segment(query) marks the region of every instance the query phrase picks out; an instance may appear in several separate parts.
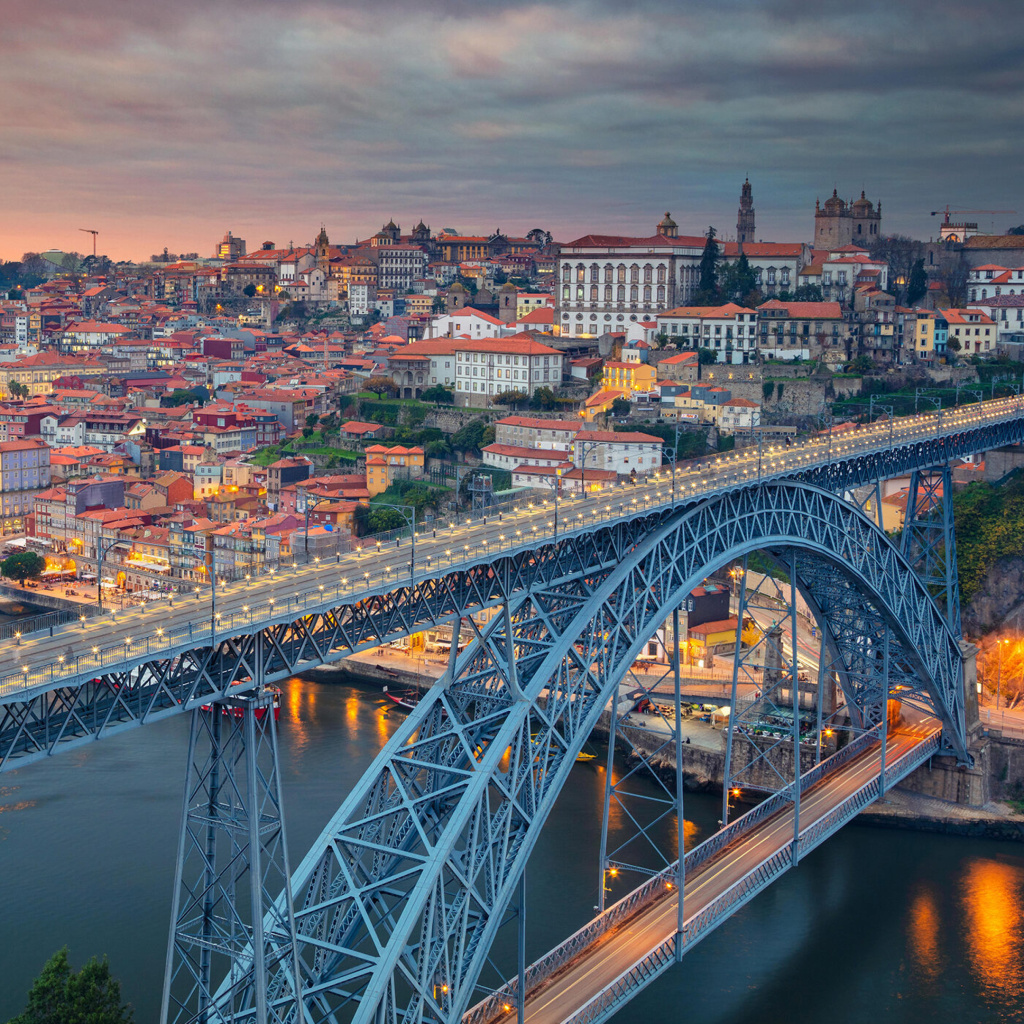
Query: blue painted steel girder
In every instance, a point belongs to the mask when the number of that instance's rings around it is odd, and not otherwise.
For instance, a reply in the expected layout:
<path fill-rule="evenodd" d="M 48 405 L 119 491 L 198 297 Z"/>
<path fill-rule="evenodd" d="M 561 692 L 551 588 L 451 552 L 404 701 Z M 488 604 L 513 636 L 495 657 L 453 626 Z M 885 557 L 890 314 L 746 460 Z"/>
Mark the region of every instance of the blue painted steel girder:
<path fill-rule="evenodd" d="M 707 572 L 753 549 L 798 550 L 836 569 L 884 620 L 896 637 L 920 688 L 956 750 L 964 751 L 962 670 L 958 646 L 929 594 L 887 538 L 857 510 L 834 495 L 804 484 L 789 483 L 736 491 L 679 513 L 659 513 L 628 556 L 619 555 L 617 565 L 518 595 L 508 617 L 498 615 L 459 660 L 453 675 L 434 688 L 386 746 L 300 866 L 294 878 L 306 1021 L 384 1021 L 444 1019 L 454 1022 L 468 1005 L 487 951 L 538 833 L 577 754 L 607 701 L 645 642 Z"/>

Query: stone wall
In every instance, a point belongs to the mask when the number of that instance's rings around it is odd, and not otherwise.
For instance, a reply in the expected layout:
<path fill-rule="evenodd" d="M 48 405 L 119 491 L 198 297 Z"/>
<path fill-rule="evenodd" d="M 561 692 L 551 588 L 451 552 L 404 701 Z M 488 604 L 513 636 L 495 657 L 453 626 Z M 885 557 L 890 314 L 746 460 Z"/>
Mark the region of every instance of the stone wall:
<path fill-rule="evenodd" d="M 997 482 L 1014 470 L 1024 467 L 1024 450 L 1014 446 L 990 450 L 985 455 L 985 467 L 982 478 L 987 482 Z"/>

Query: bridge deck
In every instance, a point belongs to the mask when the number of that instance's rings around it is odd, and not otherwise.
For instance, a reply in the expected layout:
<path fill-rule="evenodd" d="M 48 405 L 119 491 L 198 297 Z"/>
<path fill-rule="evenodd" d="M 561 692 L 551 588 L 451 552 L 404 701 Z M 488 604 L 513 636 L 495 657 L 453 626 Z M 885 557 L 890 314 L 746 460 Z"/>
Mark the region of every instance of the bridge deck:
<path fill-rule="evenodd" d="M 674 888 L 666 893 L 617 928 L 604 933 L 556 973 L 528 990 L 525 1015 L 530 1024 L 580 1024 L 605 1019 L 674 961 L 678 899 Z M 688 875 L 685 882 L 683 953 L 789 866 L 794 837 L 793 805 L 788 806 L 740 836 Z M 882 745 L 875 743 L 859 756 L 841 766 L 803 793 L 800 800 L 801 857 L 877 797 Z M 889 737 L 886 754 L 886 789 L 919 765 L 932 751 L 937 732 L 932 721 L 903 727 Z M 514 1013 L 497 1013 L 491 1020 L 515 1020 Z M 471 1011 L 475 1024 L 480 1024 L 480 1017 Z"/>
<path fill-rule="evenodd" d="M 563 498 L 559 503 L 557 536 L 584 531 L 758 482 L 812 475 L 826 468 L 839 474 L 828 485 L 842 490 L 873 470 L 862 468 L 866 457 L 901 446 L 906 451 L 931 439 L 961 437 L 957 453 L 985 448 L 979 431 L 1022 418 L 1024 400 L 1012 397 L 944 413 L 911 417 L 828 438 L 818 436 L 788 448 L 743 449 L 643 481 L 637 486 L 580 498 Z M 58 687 L 80 685 L 84 680 L 159 656 L 211 645 L 209 589 L 204 588 L 201 599 L 176 599 L 172 608 L 162 601 L 138 611 L 55 630 L 55 637 L 37 633 L 19 645 L 8 643 L 0 656 L 0 704 L 23 700 Z M 339 561 L 284 570 L 217 589 L 218 637 L 249 635 L 271 625 L 392 591 L 411 583 L 409 541 L 402 547 L 342 556 Z M 515 551 L 529 550 L 554 538 L 554 511 L 550 500 L 504 514 L 502 522 L 475 520 L 417 535 L 415 581 L 435 577 Z M 920 469 L 941 460 L 939 452 L 908 455 L 896 470 L 920 463 Z M 980 434 L 976 443 L 970 440 L 971 431 Z"/>

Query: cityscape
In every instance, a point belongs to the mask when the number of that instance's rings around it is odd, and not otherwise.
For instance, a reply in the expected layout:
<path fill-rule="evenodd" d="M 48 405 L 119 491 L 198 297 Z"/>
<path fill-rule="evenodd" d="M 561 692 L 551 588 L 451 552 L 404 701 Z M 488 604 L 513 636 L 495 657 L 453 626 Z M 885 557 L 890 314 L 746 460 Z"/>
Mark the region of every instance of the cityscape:
<path fill-rule="evenodd" d="M 996 16 L 948 0 L 915 26 L 910 4 L 855 29 L 850 13 L 782 3 L 680 13 L 656 3 L 478 8 L 388 0 L 376 21 L 356 5 L 244 8 L 231 1 L 211 16 L 142 2 L 131 13 L 9 12 L 13 59 L 0 80 L 50 114 L 7 116 L 0 254 L 0 831 L 5 964 L 0 1021 L 186 1024 L 623 1024 L 669 1018 L 702 1023 L 1017 1020 L 1024 1004 L 1024 258 L 1024 209 L 1005 154 L 985 159 L 990 110 L 941 145 L 919 129 L 995 85 L 1018 96 L 1016 28 L 982 47 Z M 904 103 L 913 127 L 881 113 L 861 152 L 854 109 L 834 110 L 839 94 Z M 728 32 L 737 35 L 736 82 L 691 87 L 684 72 L 724 60 Z M 943 100 L 930 96 L 950 32 L 964 41 Z M 801 95 L 822 71 L 846 84 L 823 86 L 813 120 Z M 63 111 L 43 68 L 65 51 Z M 61 146 L 81 154 L 81 175 L 60 179 Z M 75 38 L 94 39 L 95 61 L 75 51 Z M 664 50 L 660 80 L 645 64 Z"/>

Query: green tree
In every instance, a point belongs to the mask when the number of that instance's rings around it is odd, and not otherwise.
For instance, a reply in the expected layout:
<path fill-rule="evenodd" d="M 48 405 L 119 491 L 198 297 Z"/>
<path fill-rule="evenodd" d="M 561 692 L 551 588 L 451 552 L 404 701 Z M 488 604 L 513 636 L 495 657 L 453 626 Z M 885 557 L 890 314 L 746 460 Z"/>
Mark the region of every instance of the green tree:
<path fill-rule="evenodd" d="M 531 408 L 536 409 L 550 410 L 554 408 L 558 405 L 558 401 L 552 389 L 546 386 L 536 388 L 530 401 Z"/>
<path fill-rule="evenodd" d="M 867 373 L 874 369 L 874 363 L 871 358 L 865 355 L 859 355 L 850 362 L 847 366 L 847 371 L 860 374 Z"/>
<path fill-rule="evenodd" d="M 443 404 L 452 404 L 454 399 L 453 392 L 442 385 L 434 385 L 424 390 L 420 396 L 422 401 Z"/>
<path fill-rule="evenodd" d="M 368 525 L 371 533 L 379 533 L 395 529 L 399 529 L 408 524 L 404 515 L 396 509 L 386 508 L 373 508 L 371 503 L 368 519 Z"/>
<path fill-rule="evenodd" d="M 621 398 L 617 398 L 612 401 L 611 411 L 614 416 L 628 416 L 631 410 L 631 406 L 628 400 Z"/>
<path fill-rule="evenodd" d="M 694 299 L 694 305 L 705 305 L 714 304 L 719 300 L 718 267 L 721 258 L 719 245 L 716 240 L 716 232 L 712 225 L 707 233 L 705 245 L 699 265 L 700 275 L 699 279 L 698 292 Z"/>
<path fill-rule="evenodd" d="M 553 239 L 551 232 L 544 229 L 534 228 L 529 231 L 525 237 L 539 247 L 551 244 Z"/>
<path fill-rule="evenodd" d="M 424 450 L 427 457 L 432 458 L 445 459 L 451 455 L 452 449 L 449 443 L 444 440 L 435 440 L 427 443 Z"/>
<path fill-rule="evenodd" d="M 130 1024 L 134 1021 L 133 1009 L 127 1004 L 122 1004 L 120 983 L 111 976 L 107 958 L 100 961 L 93 957 L 76 974 L 70 966 L 66 947 L 57 952 L 47 961 L 29 993 L 26 1009 L 8 1024 Z"/>
<path fill-rule="evenodd" d="M 528 401 L 530 397 L 524 392 L 517 389 L 510 389 L 496 394 L 492 400 L 492 404 L 500 405 L 511 408 Z"/>
<path fill-rule="evenodd" d="M 250 298 L 255 297 L 257 290 L 254 284 L 250 283 L 244 287 L 243 294 Z"/>
<path fill-rule="evenodd" d="M 21 399 L 26 399 L 29 394 L 29 388 L 24 384 L 18 381 L 11 381 L 8 386 L 9 391 L 12 398 Z"/>
<path fill-rule="evenodd" d="M 314 430 L 312 426 L 306 426 L 302 428 L 302 434 L 303 438 L 308 439 L 312 437 L 314 433 Z"/>
<path fill-rule="evenodd" d="M 0 575 L 20 581 L 39 576 L 46 567 L 45 558 L 34 552 L 26 551 L 10 555 L 0 563 Z"/>
<path fill-rule="evenodd" d="M 479 452 L 480 448 L 486 443 L 483 439 L 485 424 L 483 420 L 475 419 L 468 423 L 453 434 L 450 442 L 453 449 L 457 451 L 468 452 Z"/>
<path fill-rule="evenodd" d="M 821 287 L 815 284 L 802 284 L 796 288 L 793 294 L 793 301 L 802 302 L 819 302 L 823 301 L 823 297 Z"/>
<path fill-rule="evenodd" d="M 913 306 L 921 300 L 927 294 L 928 286 L 928 281 L 923 258 L 919 258 L 915 262 L 911 271 L 907 289 L 906 301 L 908 306 Z"/>
<path fill-rule="evenodd" d="M 385 394 L 394 397 L 398 395 L 399 391 L 399 387 L 390 377 L 382 376 L 375 376 L 368 379 L 364 385 L 364 389 L 376 394 L 380 399 Z"/>
<path fill-rule="evenodd" d="M 1010 235 L 1024 235 L 1024 224 L 1009 228 L 1006 233 Z"/>
<path fill-rule="evenodd" d="M 698 360 L 700 365 L 707 365 L 717 363 L 717 355 L 714 350 L 704 347 L 698 348 Z"/>
<path fill-rule="evenodd" d="M 722 271 L 720 277 L 720 296 L 723 301 L 732 301 L 746 305 L 757 289 L 757 281 L 755 272 L 751 267 L 745 253 L 741 253 L 739 259 L 727 265 Z"/>
<path fill-rule="evenodd" d="M 315 427 L 319 421 L 319 414 L 311 413 L 307 415 L 305 422 L 307 427 Z"/>

